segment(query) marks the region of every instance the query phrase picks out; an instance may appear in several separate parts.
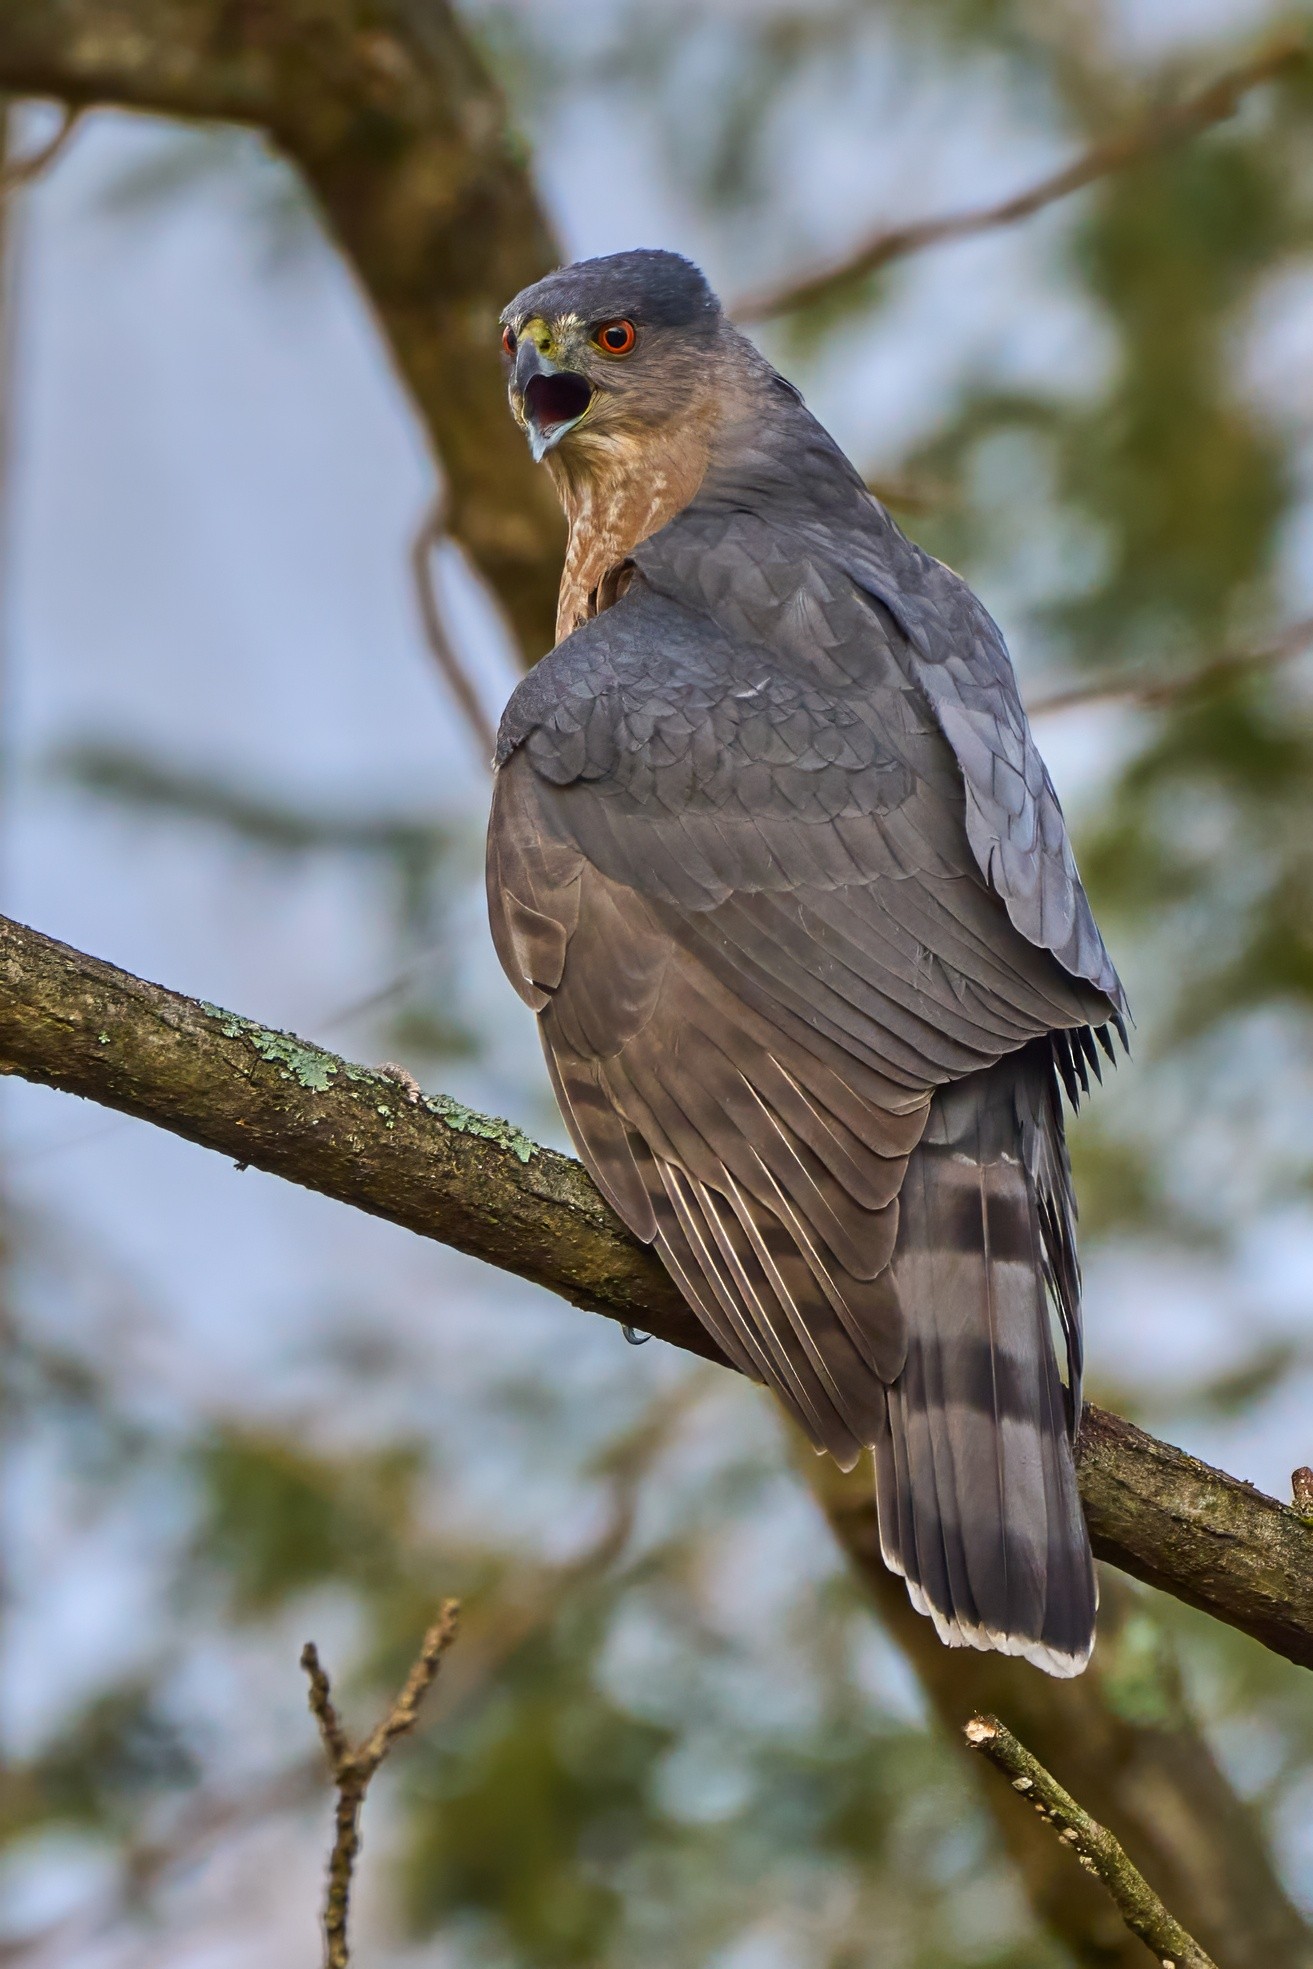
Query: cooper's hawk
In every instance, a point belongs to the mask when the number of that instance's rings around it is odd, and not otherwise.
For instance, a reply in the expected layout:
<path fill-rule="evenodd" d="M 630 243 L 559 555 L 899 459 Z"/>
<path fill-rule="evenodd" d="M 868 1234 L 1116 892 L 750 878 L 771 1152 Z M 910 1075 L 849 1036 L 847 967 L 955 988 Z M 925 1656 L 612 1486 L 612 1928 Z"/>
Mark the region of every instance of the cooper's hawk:
<path fill-rule="evenodd" d="M 573 265 L 522 291 L 503 314 L 511 408 L 555 480 L 570 526 L 555 646 L 514 694 L 501 725 L 488 854 L 490 917 L 502 965 L 538 1018 L 553 1084 L 579 1154 L 632 1232 L 653 1245 L 730 1361 L 771 1386 L 807 1432 L 846 1467 L 873 1448 L 882 1554 L 948 1644 L 1001 1649 L 1061 1676 L 1081 1670 L 1092 1646 L 1097 1589 L 1072 1464 L 1081 1368 L 1080 1287 L 1059 1080 L 1074 1101 L 1126 1005 L 1081 886 L 1056 795 L 1031 737 L 1001 634 L 964 582 L 905 538 L 789 383 L 730 325 L 699 270 L 675 255 L 644 250 Z M 1050 1305 L 1065 1334 L 1067 1387 L 1058 1374 Z"/>

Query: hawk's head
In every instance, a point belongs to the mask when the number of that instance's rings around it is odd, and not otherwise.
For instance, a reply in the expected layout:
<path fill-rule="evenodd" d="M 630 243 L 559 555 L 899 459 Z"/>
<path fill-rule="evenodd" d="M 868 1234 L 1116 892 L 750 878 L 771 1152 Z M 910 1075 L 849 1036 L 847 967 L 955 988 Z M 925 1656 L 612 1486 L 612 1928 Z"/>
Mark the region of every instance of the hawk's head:
<path fill-rule="evenodd" d="M 568 265 L 520 292 L 501 316 L 511 408 L 539 461 L 568 440 L 565 456 L 640 442 L 655 429 L 696 414 L 712 387 L 712 358 L 724 324 L 721 308 L 700 270 L 677 254 L 656 250 L 636 250 Z"/>

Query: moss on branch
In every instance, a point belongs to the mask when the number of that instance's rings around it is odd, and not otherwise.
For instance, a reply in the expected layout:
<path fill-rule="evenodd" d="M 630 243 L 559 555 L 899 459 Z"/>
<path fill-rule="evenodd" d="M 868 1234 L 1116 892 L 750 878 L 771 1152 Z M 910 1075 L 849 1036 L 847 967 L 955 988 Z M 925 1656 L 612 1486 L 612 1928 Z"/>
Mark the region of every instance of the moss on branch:
<path fill-rule="evenodd" d="M 652 1254 L 632 1239 L 575 1160 L 531 1143 L 520 1130 L 439 1095 L 412 1102 L 389 1074 L 354 1065 L 306 1041 L 146 982 L 0 918 L 0 1068 L 155 1123 L 191 1141 L 486 1260 L 599 1312 L 716 1359 L 714 1348 Z"/>
<path fill-rule="evenodd" d="M 721 1357 L 651 1252 L 631 1237 L 576 1161 L 533 1144 L 518 1130 L 437 1096 L 410 1102 L 389 1075 L 356 1066 L 307 1042 L 154 985 L 0 917 L 0 1069 L 98 1102 L 451 1246 L 553 1290 L 572 1302 L 713 1360 Z M 1244 1631 L 1297 1663 L 1313 1667 L 1313 1523 L 1280 1503 L 1100 1410 L 1087 1406 L 1079 1456 L 1081 1489 L 1097 1555 Z M 860 1548 L 864 1528 L 852 1525 L 845 1540 Z"/>

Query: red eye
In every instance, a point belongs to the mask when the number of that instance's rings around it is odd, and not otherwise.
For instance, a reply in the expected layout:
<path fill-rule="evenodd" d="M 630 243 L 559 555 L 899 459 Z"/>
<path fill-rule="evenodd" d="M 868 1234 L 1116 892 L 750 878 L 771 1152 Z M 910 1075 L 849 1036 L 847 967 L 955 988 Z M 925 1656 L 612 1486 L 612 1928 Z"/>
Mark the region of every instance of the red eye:
<path fill-rule="evenodd" d="M 594 332 L 593 338 L 595 345 L 610 355 L 623 356 L 631 352 L 635 346 L 637 337 L 634 324 L 625 318 L 601 324 Z"/>
<path fill-rule="evenodd" d="M 503 351 L 509 357 L 513 357 L 516 352 L 517 340 L 515 333 L 508 324 L 503 330 L 501 341 Z"/>

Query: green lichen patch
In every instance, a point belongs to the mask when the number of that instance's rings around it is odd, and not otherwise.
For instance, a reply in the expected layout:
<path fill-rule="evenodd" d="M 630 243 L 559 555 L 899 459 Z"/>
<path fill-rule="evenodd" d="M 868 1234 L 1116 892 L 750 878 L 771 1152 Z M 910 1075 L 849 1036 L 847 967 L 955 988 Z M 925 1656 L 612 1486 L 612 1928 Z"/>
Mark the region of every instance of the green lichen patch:
<path fill-rule="evenodd" d="M 277 1066 L 283 1079 L 295 1082 L 308 1091 L 323 1092 L 328 1090 L 343 1065 L 339 1058 L 288 1033 L 265 1028 L 255 1022 L 203 1001 L 201 1010 L 219 1022 L 225 1037 L 246 1039 L 261 1058 Z"/>
<path fill-rule="evenodd" d="M 512 1153 L 521 1163 L 528 1164 L 539 1146 L 519 1128 L 506 1120 L 481 1114 L 446 1096 L 440 1095 L 423 1095 L 422 1106 L 455 1132 L 491 1141 Z"/>
<path fill-rule="evenodd" d="M 225 1037 L 245 1039 L 262 1059 L 279 1067 L 281 1076 L 311 1091 L 326 1092 L 339 1075 L 355 1084 L 370 1082 L 395 1092 L 396 1080 L 387 1074 L 353 1065 L 288 1033 L 272 1030 L 213 1004 L 202 1001 L 201 1010 L 218 1022 Z M 526 1165 L 538 1150 L 538 1145 L 520 1129 L 508 1121 L 478 1113 L 446 1095 L 423 1095 L 419 1105 L 454 1132 L 494 1142 Z M 389 1104 L 377 1103 L 376 1111 L 390 1131 L 395 1127 L 395 1112 Z"/>

